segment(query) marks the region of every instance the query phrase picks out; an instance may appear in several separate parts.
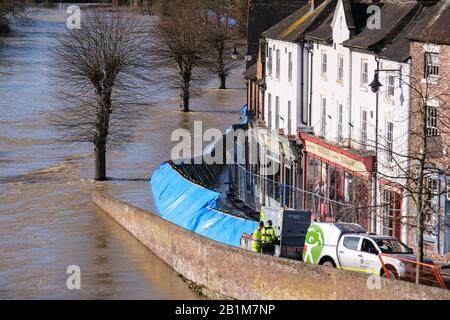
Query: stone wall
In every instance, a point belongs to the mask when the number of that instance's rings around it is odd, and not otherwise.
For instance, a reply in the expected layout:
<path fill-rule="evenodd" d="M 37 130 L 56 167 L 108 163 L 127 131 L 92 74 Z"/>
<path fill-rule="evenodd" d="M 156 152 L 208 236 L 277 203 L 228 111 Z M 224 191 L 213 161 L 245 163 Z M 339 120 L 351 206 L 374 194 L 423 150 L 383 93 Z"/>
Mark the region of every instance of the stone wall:
<path fill-rule="evenodd" d="M 301 262 L 258 254 L 218 243 L 181 228 L 153 214 L 97 192 L 92 198 L 95 203 L 177 272 L 196 284 L 198 288 L 206 288 L 219 293 L 223 296 L 238 299 L 390 299 L 450 299 L 450 291 L 404 282 L 378 278 L 381 282 L 381 289 L 368 289 L 367 275 L 312 265 L 308 265 Z"/>

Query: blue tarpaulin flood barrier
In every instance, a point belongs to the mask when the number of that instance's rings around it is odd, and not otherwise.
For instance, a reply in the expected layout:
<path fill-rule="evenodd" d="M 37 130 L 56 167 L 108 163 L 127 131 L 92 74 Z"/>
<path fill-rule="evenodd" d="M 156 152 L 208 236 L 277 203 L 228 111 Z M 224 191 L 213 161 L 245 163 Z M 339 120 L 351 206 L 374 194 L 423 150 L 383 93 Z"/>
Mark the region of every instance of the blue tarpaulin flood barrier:
<path fill-rule="evenodd" d="M 185 178 L 168 163 L 162 163 L 151 177 L 150 183 L 154 198 L 155 203 L 161 217 L 173 223 L 211 239 L 226 244 L 238 247 L 240 246 L 240 238 L 244 232 L 250 234 L 257 228 L 257 222 L 236 217 L 222 212 L 216 207 L 216 203 L 220 195 L 218 192 L 205 188 L 194 183 Z"/>

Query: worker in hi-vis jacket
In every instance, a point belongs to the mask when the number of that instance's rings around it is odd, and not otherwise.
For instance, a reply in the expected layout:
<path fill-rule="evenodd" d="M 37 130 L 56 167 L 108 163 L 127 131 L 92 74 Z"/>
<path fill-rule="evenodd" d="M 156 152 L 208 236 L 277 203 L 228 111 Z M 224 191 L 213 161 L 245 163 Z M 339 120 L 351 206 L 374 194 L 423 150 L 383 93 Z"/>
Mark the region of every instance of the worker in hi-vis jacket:
<path fill-rule="evenodd" d="M 275 250 L 275 242 L 277 241 L 277 237 L 275 231 L 272 226 L 272 221 L 268 220 L 267 224 L 262 230 L 262 244 L 261 249 L 262 247 L 262 253 L 264 253 L 273 254 Z"/>
<path fill-rule="evenodd" d="M 261 252 L 262 235 L 262 231 L 264 227 L 264 223 L 261 221 L 260 220 L 258 228 L 253 232 L 252 237 L 252 251 L 259 253 Z"/>

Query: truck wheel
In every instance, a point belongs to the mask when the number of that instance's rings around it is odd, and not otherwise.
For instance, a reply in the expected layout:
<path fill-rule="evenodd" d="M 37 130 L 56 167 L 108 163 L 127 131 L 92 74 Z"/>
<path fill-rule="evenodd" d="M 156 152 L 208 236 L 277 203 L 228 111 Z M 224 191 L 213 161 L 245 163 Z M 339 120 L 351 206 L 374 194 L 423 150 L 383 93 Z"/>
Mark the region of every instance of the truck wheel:
<path fill-rule="evenodd" d="M 329 267 L 334 268 L 336 267 L 333 261 L 329 260 L 325 260 L 321 265 L 325 267 Z"/>

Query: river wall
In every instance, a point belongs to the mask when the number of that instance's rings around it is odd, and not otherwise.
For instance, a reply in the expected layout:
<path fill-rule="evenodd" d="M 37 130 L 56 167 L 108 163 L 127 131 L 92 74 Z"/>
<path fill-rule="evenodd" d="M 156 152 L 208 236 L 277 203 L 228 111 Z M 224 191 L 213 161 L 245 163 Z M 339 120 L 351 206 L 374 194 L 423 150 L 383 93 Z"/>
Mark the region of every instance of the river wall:
<path fill-rule="evenodd" d="M 92 201 L 183 277 L 195 284 L 196 289 L 214 297 L 241 299 L 356 299 L 368 300 L 373 299 L 389 300 L 402 299 L 443 299 L 450 300 L 450 291 L 406 282 L 371 277 L 372 282 L 368 281 L 368 275 L 307 264 L 302 262 L 258 254 L 235 247 L 222 244 L 185 229 L 163 219 L 159 216 L 103 194 L 95 193 Z"/>

